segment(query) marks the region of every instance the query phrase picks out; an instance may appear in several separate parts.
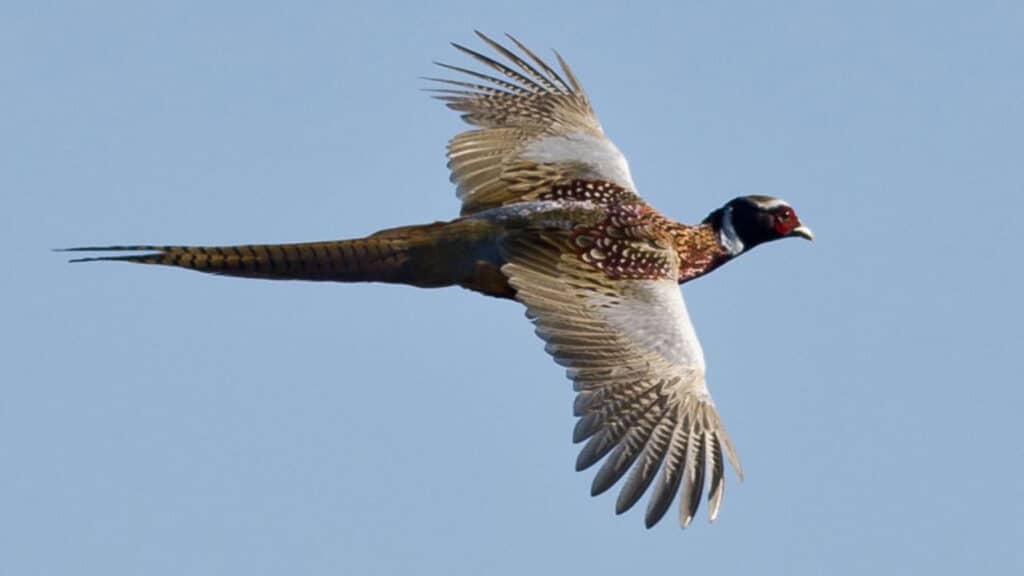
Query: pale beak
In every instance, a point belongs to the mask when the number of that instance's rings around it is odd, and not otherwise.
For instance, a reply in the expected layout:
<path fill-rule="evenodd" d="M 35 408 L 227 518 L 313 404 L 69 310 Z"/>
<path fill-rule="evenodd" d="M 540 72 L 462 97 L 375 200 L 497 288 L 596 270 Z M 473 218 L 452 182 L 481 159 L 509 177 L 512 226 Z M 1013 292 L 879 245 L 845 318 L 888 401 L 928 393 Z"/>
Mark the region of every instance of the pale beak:
<path fill-rule="evenodd" d="M 804 225 L 800 225 L 790 231 L 789 236 L 798 236 L 808 240 L 813 241 L 814 239 L 814 235 L 811 229 Z"/>

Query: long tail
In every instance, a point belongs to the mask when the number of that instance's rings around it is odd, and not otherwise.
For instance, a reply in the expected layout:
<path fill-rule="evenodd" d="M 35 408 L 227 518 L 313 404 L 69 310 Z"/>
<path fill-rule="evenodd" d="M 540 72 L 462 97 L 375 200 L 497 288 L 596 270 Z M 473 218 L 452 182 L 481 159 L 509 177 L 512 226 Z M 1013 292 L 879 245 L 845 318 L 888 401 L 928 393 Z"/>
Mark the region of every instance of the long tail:
<path fill-rule="evenodd" d="M 385 230 L 365 238 L 345 240 L 302 243 L 223 246 L 158 246 L 154 245 L 78 247 L 62 250 L 72 252 L 147 252 L 143 254 L 122 254 L 75 258 L 71 262 L 117 261 L 170 266 L 223 275 L 253 278 L 353 282 L 382 282 L 407 284 L 423 287 L 434 287 L 472 283 L 480 262 L 492 260 L 494 240 L 486 224 L 456 220 L 452 222 L 413 226 Z"/>

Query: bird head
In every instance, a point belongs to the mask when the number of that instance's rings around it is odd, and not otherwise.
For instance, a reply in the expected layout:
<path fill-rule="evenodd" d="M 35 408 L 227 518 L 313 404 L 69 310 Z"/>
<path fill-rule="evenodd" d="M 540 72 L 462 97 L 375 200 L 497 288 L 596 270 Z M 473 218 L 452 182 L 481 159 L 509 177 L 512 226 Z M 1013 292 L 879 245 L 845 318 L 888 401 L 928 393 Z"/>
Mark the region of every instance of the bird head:
<path fill-rule="evenodd" d="M 718 231 L 720 240 L 731 255 L 735 256 L 765 242 L 790 237 L 800 237 L 812 241 L 814 237 L 810 228 L 802 224 L 793 208 L 785 201 L 774 197 L 753 195 L 749 196 L 737 197 L 709 215 L 705 220 Z"/>

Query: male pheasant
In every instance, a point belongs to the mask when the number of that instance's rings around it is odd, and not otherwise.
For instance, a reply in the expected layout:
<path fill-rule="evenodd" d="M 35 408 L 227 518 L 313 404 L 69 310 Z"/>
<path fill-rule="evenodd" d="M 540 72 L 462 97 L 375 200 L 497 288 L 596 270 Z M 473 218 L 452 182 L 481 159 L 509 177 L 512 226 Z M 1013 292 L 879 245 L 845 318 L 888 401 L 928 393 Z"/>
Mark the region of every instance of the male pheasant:
<path fill-rule="evenodd" d="M 638 197 L 625 157 L 605 135 L 581 85 L 558 53 L 559 72 L 510 35 L 518 53 L 478 32 L 496 58 L 453 43 L 457 49 L 493 71 L 489 74 L 445 64 L 439 66 L 462 75 L 461 80 L 430 78 L 441 86 L 431 91 L 476 128 L 457 135 L 448 144 L 449 167 L 462 205 L 460 217 L 450 221 L 388 229 L 360 239 L 277 245 L 82 247 L 73 251 L 143 251 L 147 254 L 107 255 L 73 261 L 109 260 L 173 266 L 218 274 L 253 278 L 397 283 L 423 287 L 461 286 L 483 294 L 522 301 L 548 352 L 564 367 L 576 390 L 574 442 L 586 442 L 576 462 L 578 471 L 604 460 L 592 483 L 592 494 L 604 493 L 632 469 L 617 499 L 616 513 L 627 511 L 651 488 L 645 519 L 649 528 L 661 519 L 680 491 L 680 522 L 684 528 L 693 520 L 707 482 L 710 521 L 717 517 L 724 492 L 724 453 L 742 479 L 740 464 L 705 385 L 704 356 L 677 285 L 707 273 L 763 242 L 790 237 L 814 238 L 785 201 L 767 196 L 737 197 L 714 211 L 700 224 L 688 226 L 666 218 Z"/>

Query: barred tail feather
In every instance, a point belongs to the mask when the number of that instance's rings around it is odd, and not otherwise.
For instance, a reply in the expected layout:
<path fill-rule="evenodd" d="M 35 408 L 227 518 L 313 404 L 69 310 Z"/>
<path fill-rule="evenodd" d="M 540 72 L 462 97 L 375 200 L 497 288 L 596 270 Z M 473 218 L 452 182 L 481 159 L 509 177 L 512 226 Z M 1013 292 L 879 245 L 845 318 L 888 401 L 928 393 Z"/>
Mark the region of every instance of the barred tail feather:
<path fill-rule="evenodd" d="M 513 295 L 496 261 L 493 224 L 485 220 L 457 220 L 383 230 L 365 238 L 307 243 L 221 246 L 171 246 L 149 245 L 90 246 L 60 250 L 67 252 L 100 252 L 106 254 L 76 258 L 70 262 L 116 261 L 169 266 L 216 274 L 251 278 L 348 282 L 380 282 L 406 284 L 421 287 L 437 287 L 458 285 L 493 296 L 508 298 Z"/>
<path fill-rule="evenodd" d="M 401 282 L 407 256 L 404 243 L 397 240 L 371 238 L 362 239 L 304 243 L 224 246 L 156 246 L 152 245 L 84 247 L 68 249 L 73 252 L 148 252 L 143 254 L 125 254 L 94 256 L 74 259 L 70 262 L 117 261 L 170 266 L 217 274 L 252 278 L 336 281 L 366 281 Z"/>

